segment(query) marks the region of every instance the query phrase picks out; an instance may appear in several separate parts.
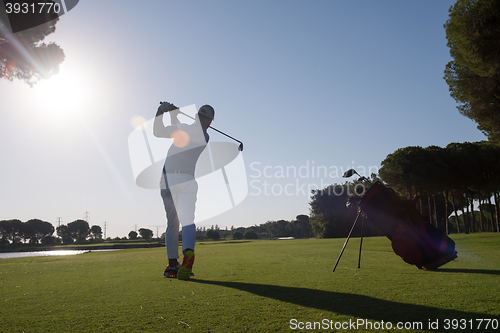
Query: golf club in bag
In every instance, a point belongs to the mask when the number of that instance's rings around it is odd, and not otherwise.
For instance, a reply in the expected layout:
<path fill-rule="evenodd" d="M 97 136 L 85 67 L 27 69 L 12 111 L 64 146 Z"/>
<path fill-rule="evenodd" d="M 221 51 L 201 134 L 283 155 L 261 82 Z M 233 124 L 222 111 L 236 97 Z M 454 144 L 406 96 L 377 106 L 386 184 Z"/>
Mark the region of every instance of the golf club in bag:
<path fill-rule="evenodd" d="M 416 210 L 417 195 L 411 200 L 400 199 L 395 193 L 378 181 L 372 184 L 365 177 L 361 177 L 353 168 L 343 174 L 344 179 L 350 177 L 354 174 L 360 176 L 360 180 L 367 182 L 370 187 L 363 196 L 352 196 L 347 203 L 348 207 L 358 204 L 359 212 L 343 247 L 333 271 L 337 266 L 353 230 L 360 216 L 366 216 L 369 221 L 381 230 L 384 235 L 391 240 L 393 251 L 409 264 L 428 270 L 434 269 L 447 263 L 457 257 L 454 241 L 447 236 L 445 232 L 438 229 L 425 220 L 423 215 Z M 359 254 L 361 259 L 361 245 Z"/>
<path fill-rule="evenodd" d="M 240 141 L 219 130 L 211 126 L 208 127 L 227 137 L 239 143 L 240 144 L 238 148 L 239 151 L 243 151 L 243 143 Z M 178 110 L 179 108 L 174 105 L 177 109 L 179 113 L 193 120 L 195 120 L 195 118 L 179 110 Z M 162 103 L 166 103 L 168 102 L 160 101 L 160 106 Z"/>

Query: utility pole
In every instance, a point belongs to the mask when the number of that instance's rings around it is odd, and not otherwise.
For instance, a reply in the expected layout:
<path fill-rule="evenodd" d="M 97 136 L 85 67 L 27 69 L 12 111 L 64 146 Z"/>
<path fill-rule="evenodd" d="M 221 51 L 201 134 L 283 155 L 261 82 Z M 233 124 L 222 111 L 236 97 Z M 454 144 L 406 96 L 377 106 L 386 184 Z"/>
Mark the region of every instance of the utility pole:
<path fill-rule="evenodd" d="M 85 213 L 85 221 L 88 222 L 89 217 L 89 213 L 87 210 Z"/>
<path fill-rule="evenodd" d="M 163 227 L 163 225 L 154 225 L 150 227 L 156 227 L 156 235 L 158 239 L 160 237 L 159 232 L 159 227 Z"/>
<path fill-rule="evenodd" d="M 107 229 L 107 222 L 104 222 L 104 239 L 107 239 L 106 235 Z"/>
<path fill-rule="evenodd" d="M 61 221 L 62 217 L 58 217 L 57 219 L 58 227 L 60 227 L 61 223 Z"/>

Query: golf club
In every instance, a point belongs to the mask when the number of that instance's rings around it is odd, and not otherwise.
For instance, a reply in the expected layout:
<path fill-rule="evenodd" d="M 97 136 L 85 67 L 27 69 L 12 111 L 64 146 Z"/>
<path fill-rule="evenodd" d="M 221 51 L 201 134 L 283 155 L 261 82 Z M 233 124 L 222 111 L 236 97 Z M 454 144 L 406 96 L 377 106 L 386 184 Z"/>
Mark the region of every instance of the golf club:
<path fill-rule="evenodd" d="M 216 131 L 221 134 L 226 136 L 239 143 L 240 143 L 239 147 L 238 148 L 239 151 L 243 151 L 243 143 L 240 141 L 219 130 L 211 126 L 208 127 Z M 189 118 L 193 120 L 195 120 L 195 118 L 182 112 L 179 110 L 178 112 Z M 167 102 L 161 102 L 160 100 L 160 104 L 165 103 Z M 178 110 L 180 108 L 178 108 L 174 105 Z"/>
<path fill-rule="evenodd" d="M 348 178 L 355 174 L 359 176 L 360 178 L 359 177 L 358 181 L 365 181 L 369 184 L 372 185 L 372 183 L 365 177 L 360 175 L 353 169 L 348 169 L 350 170 L 345 171 L 342 176 L 344 178 Z"/>

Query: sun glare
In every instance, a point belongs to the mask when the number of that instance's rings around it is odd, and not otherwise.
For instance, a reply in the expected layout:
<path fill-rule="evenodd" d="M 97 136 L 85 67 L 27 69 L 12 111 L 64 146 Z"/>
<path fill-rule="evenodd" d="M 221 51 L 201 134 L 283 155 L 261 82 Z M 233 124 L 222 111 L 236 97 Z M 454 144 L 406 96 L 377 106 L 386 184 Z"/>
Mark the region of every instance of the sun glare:
<path fill-rule="evenodd" d="M 38 110 L 45 117 L 50 117 L 52 121 L 61 120 L 66 120 L 78 117 L 81 112 L 88 106 L 91 98 L 90 89 L 90 84 L 84 74 L 74 69 L 61 66 L 60 72 L 47 80 L 42 80 L 34 86 L 35 100 Z"/>
<path fill-rule="evenodd" d="M 130 121 L 132 127 L 137 128 L 138 128 L 144 125 L 145 122 L 146 124 L 146 119 L 144 117 L 140 116 L 133 116 Z"/>

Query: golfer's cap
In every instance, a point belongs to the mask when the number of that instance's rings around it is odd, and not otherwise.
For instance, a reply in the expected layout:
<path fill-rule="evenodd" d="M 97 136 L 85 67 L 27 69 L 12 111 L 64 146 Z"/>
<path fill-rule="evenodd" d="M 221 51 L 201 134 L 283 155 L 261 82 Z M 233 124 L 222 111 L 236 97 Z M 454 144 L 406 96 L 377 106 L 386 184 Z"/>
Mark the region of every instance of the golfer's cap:
<path fill-rule="evenodd" d="M 202 106 L 201 106 L 198 112 L 199 115 L 202 115 L 208 118 L 213 119 L 214 119 L 215 112 L 212 106 L 208 105 L 204 105 Z"/>

